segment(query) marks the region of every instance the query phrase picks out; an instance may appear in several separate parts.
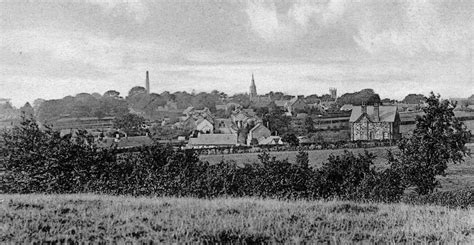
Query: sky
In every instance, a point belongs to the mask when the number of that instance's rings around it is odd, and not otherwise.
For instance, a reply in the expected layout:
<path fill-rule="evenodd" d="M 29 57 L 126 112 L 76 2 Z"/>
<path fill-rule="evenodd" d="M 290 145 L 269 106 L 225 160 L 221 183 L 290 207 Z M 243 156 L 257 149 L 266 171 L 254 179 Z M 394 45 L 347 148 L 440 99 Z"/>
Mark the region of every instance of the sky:
<path fill-rule="evenodd" d="M 292 95 L 326 94 L 331 86 L 338 89 L 338 95 L 371 87 L 383 98 L 401 99 L 410 92 L 426 94 L 433 91 L 445 97 L 467 97 L 474 93 L 472 48 L 474 28 L 472 16 L 474 0 L 422 0 L 406 1 L 354 0 L 272 1 L 198 0 L 149 1 L 145 0 L 92 0 L 88 1 L 20 0 L 0 0 L 0 98 L 11 98 L 13 105 L 20 106 L 37 98 L 56 99 L 83 92 L 100 93 L 113 89 L 125 96 L 133 86 L 144 86 L 146 70 L 150 72 L 151 91 L 156 93 L 182 91 L 195 92 L 218 90 L 230 94 L 248 92 L 253 72 L 258 94 L 264 94 L 270 91 L 281 91 Z"/>

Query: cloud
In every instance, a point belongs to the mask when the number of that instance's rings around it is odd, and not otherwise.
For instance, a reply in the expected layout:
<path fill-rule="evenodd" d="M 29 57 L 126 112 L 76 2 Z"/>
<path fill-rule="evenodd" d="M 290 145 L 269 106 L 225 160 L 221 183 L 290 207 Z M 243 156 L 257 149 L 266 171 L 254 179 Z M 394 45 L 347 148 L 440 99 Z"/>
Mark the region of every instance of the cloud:
<path fill-rule="evenodd" d="M 158 40 L 148 41 L 133 40 L 122 38 L 112 38 L 107 36 L 97 35 L 85 32 L 80 32 L 51 28 L 36 29 L 16 30 L 7 30 L 1 33 L 4 37 L 0 45 L 0 49 L 8 50 L 15 53 L 22 53 L 31 57 L 31 59 L 43 59 L 43 62 L 78 62 L 93 66 L 104 71 L 109 71 L 118 69 L 125 65 L 130 65 L 131 63 L 147 61 L 162 62 L 171 58 L 178 48 L 176 45 L 162 42 Z M 3 58 L 1 62 L 7 62 Z"/>
<path fill-rule="evenodd" d="M 359 33 L 354 38 L 355 42 L 363 49 L 371 54 L 381 54 L 388 53 L 412 57 L 422 55 L 429 54 L 446 55 L 451 54 L 463 56 L 468 56 L 472 48 L 471 44 L 472 32 L 472 22 L 467 18 L 460 18 L 455 14 L 447 16 L 439 1 L 408 1 L 401 6 L 402 13 L 397 22 L 383 21 L 379 21 L 384 12 L 374 12 L 376 9 L 371 9 L 366 20 L 361 22 L 358 27 Z M 463 11 L 470 11 L 467 8 Z"/>
<path fill-rule="evenodd" d="M 147 6 L 144 1 L 140 0 L 86 0 L 88 3 L 102 7 L 105 12 L 109 14 L 118 15 L 116 14 L 125 15 L 129 17 L 132 18 L 139 23 L 143 23 L 145 21 L 149 14 Z"/>
<path fill-rule="evenodd" d="M 266 41 L 279 43 L 284 42 L 292 42 L 297 40 L 305 35 L 310 31 L 315 32 L 332 25 L 341 19 L 345 13 L 348 5 L 351 1 L 341 0 L 331 0 L 327 2 L 314 1 L 298 1 L 291 5 L 286 11 L 278 12 L 274 1 L 249 1 L 246 9 L 252 30 Z"/>

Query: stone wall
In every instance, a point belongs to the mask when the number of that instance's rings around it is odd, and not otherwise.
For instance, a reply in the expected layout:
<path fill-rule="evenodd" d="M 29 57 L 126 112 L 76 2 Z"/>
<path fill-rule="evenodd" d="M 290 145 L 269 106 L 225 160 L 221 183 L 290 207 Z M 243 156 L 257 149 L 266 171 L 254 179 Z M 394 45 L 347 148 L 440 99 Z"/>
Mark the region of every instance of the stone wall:
<path fill-rule="evenodd" d="M 392 136 L 391 127 L 391 123 L 387 122 L 371 122 L 366 119 L 368 118 L 363 118 L 358 122 L 352 123 L 351 134 L 351 140 L 377 140 L 390 139 Z"/>

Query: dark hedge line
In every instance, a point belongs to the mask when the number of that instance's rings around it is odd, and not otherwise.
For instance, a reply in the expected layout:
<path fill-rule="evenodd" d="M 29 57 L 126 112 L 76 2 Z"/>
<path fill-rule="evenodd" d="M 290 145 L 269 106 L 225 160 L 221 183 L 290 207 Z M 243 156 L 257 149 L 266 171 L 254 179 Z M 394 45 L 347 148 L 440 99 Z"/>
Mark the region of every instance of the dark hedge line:
<path fill-rule="evenodd" d="M 3 134 L 2 163 L 4 169 L 0 184 L 3 193 L 72 193 L 89 192 L 119 195 L 163 195 L 205 197 L 230 196 L 248 196 L 282 198 L 327 198 L 336 197 L 346 199 L 357 199 L 387 201 L 398 201 L 403 192 L 398 174 L 390 169 L 376 171 L 373 166 L 374 155 L 367 153 L 357 156 L 347 151 L 342 156 L 331 156 L 321 169 L 309 168 L 307 152 L 299 152 L 297 163 L 291 163 L 287 160 L 278 160 L 263 152 L 259 157 L 259 163 L 249 163 L 241 165 L 231 162 L 224 162 L 214 165 L 200 161 L 195 153 L 188 151 L 175 150 L 170 146 L 155 145 L 141 147 L 137 151 L 117 154 L 117 149 L 100 149 L 94 145 L 85 133 L 80 133 L 74 137 L 60 137 L 58 133 L 49 129 L 40 130 L 35 122 L 26 120 L 21 126 Z"/>

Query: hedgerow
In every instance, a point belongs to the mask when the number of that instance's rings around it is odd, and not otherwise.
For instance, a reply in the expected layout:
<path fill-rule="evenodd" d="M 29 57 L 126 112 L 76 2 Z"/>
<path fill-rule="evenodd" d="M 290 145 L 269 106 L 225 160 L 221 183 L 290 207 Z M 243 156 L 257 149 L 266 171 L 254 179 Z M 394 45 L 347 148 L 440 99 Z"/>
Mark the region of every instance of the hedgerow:
<path fill-rule="evenodd" d="M 391 202 L 399 201 L 404 191 L 404 186 L 398 172 L 390 167 L 383 170 L 375 170 L 373 161 L 375 156 L 369 153 L 355 155 L 347 150 L 340 156 L 331 155 L 319 170 L 309 167 L 307 152 L 300 151 L 294 164 L 285 159 L 280 160 L 265 153 L 259 154 L 259 162 L 255 163 L 238 164 L 224 161 L 214 165 L 200 161 L 194 151 L 175 150 L 171 147 L 157 144 L 141 147 L 133 152 L 120 153 L 114 148 L 97 148 L 85 133 L 63 137 L 49 128 L 41 130 L 33 120 L 25 120 L 20 126 L 3 134 L 2 161 L 4 172 L 0 181 L 1 191 L 7 193 L 96 193 L 118 195 L 184 196 L 209 198 L 224 196 L 240 197 L 245 196 L 293 199 L 300 198 L 310 199 L 329 198 Z"/>

